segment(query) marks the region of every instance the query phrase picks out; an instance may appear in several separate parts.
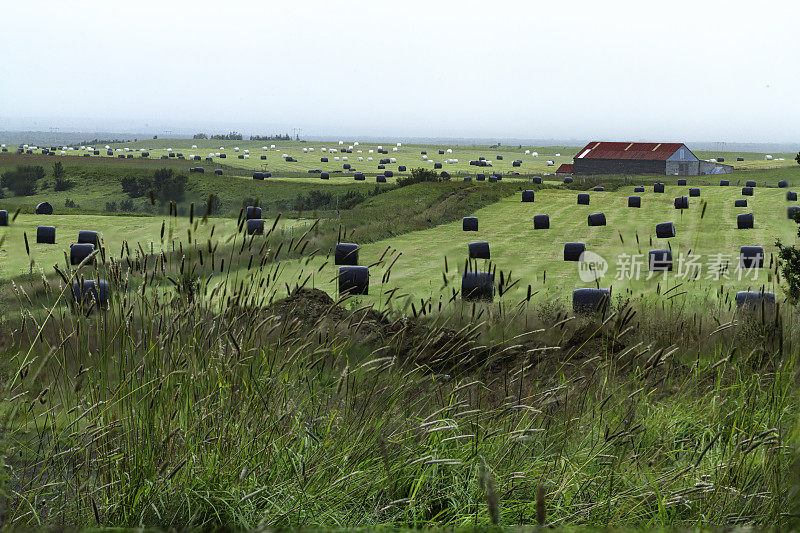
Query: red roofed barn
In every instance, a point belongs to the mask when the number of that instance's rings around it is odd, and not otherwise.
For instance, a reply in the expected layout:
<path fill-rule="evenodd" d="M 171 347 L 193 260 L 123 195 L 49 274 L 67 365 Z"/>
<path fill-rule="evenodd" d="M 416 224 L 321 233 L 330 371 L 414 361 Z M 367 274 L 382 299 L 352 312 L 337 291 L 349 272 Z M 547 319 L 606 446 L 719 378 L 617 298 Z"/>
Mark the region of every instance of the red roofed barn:
<path fill-rule="evenodd" d="M 690 175 L 728 173 L 733 169 L 729 166 L 701 161 L 682 143 L 603 142 L 590 142 L 574 157 L 574 174 L 647 174 Z"/>

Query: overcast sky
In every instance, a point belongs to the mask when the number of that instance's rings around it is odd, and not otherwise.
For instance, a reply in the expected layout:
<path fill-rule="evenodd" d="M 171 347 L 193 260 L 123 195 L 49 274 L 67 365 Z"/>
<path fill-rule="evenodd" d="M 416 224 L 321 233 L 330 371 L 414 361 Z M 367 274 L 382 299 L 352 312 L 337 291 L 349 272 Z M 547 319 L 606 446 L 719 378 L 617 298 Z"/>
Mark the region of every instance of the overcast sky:
<path fill-rule="evenodd" d="M 511 138 L 637 139 L 774 142 L 800 142 L 800 0 L 703 0 L 659 2 L 650 0 L 446 1 L 220 1 L 52 2 L 0 1 L 0 129 L 127 131 L 235 131 L 272 133 L 302 127 L 302 135 L 427 136 Z"/>

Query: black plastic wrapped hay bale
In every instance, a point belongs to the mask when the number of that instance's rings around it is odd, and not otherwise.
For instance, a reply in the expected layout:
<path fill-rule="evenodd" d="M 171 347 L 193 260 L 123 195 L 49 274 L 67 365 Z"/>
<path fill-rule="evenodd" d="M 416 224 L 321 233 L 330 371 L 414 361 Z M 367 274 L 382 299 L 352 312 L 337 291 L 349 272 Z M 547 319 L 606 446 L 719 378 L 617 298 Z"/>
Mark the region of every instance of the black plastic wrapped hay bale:
<path fill-rule="evenodd" d="M 750 186 L 747 186 L 742 188 L 741 194 L 744 196 L 753 196 L 754 194 L 754 188 Z"/>
<path fill-rule="evenodd" d="M 77 243 L 82 244 L 90 244 L 96 247 L 100 245 L 99 234 L 97 231 L 87 230 L 79 230 Z"/>
<path fill-rule="evenodd" d="M 723 179 L 721 180 L 720 181 L 719 186 L 729 186 L 730 184 L 729 180 Z"/>
<path fill-rule="evenodd" d="M 788 191 L 786 194 L 786 200 L 789 201 L 797 201 L 797 193 L 793 191 Z"/>
<path fill-rule="evenodd" d="M 603 309 L 608 304 L 610 297 L 610 289 L 586 288 L 581 288 L 573 290 L 573 311 L 577 313 L 592 313 Z"/>
<path fill-rule="evenodd" d="M 742 157 L 737 157 L 736 161 L 739 162 L 743 162 L 745 159 Z"/>
<path fill-rule="evenodd" d="M 440 155 L 444 155 L 445 153 L 445 151 L 443 150 L 438 150 L 438 154 Z"/>
<path fill-rule="evenodd" d="M 398 171 L 401 172 L 405 172 L 407 169 L 407 167 L 403 165 L 399 165 L 401 166 L 398 166 Z"/>
<path fill-rule="evenodd" d="M 376 168 L 381 169 L 385 169 L 385 165 L 378 165 L 378 167 Z"/>
<path fill-rule="evenodd" d="M 534 230 L 545 229 L 549 229 L 550 227 L 549 215 L 545 214 L 538 214 L 534 216 Z"/>
<path fill-rule="evenodd" d="M 144 151 L 146 152 L 142 152 L 140 157 L 144 158 L 148 158 L 150 154 L 148 153 L 150 152 Z"/>
<path fill-rule="evenodd" d="M 503 160 L 503 156 L 501 155 L 497 155 L 496 158 L 496 160 Z"/>
<path fill-rule="evenodd" d="M 479 221 L 477 217 L 462 217 L 462 227 L 463 231 L 478 231 Z"/>
<path fill-rule="evenodd" d="M 667 249 L 658 249 L 656 250 L 650 250 L 648 257 L 649 258 L 648 265 L 650 271 L 672 271 L 673 267 L 673 260 L 671 251 Z"/>
<path fill-rule="evenodd" d="M 481 271 L 479 272 L 465 272 L 462 277 L 461 294 L 464 301 L 489 301 L 493 300 L 494 292 L 494 273 Z"/>
<path fill-rule="evenodd" d="M 523 190 L 522 193 L 522 197 L 521 201 L 524 202 L 534 202 L 535 194 L 533 190 Z"/>
<path fill-rule="evenodd" d="M 262 219 L 262 208 L 258 206 L 247 206 L 245 214 L 247 220 L 254 219 Z"/>
<path fill-rule="evenodd" d="M 267 156 L 265 155 L 261 155 L 260 158 L 260 160 L 266 160 L 267 158 Z"/>
<path fill-rule="evenodd" d="M 376 182 L 379 183 L 387 183 L 387 180 L 385 175 L 377 175 L 376 178 Z"/>
<path fill-rule="evenodd" d="M 163 160 L 169 159 L 167 155 L 163 155 L 159 158 Z M 88 156 L 88 154 L 84 154 L 84 157 Z"/>
<path fill-rule="evenodd" d="M 474 259 L 484 259 L 489 260 L 490 256 L 489 243 L 485 241 L 477 241 L 475 242 L 470 242 L 468 245 L 468 250 L 469 258 Z"/>
<path fill-rule="evenodd" d="M 388 178 L 391 177 L 393 177 L 393 171 L 389 170 L 387 170 L 384 172 L 384 176 Z M 443 172 L 442 175 L 444 178 L 446 173 L 448 178 L 449 176 L 450 175 L 445 172 Z"/>
<path fill-rule="evenodd" d="M 741 291 L 736 294 L 735 300 L 737 310 L 748 311 L 759 311 L 762 309 L 772 311 L 775 306 L 775 296 L 773 292 L 759 291 Z"/>
<path fill-rule="evenodd" d="M 264 219 L 250 219 L 246 221 L 246 231 L 248 235 L 263 235 L 264 231 Z"/>
<path fill-rule="evenodd" d="M 638 193 L 643 193 L 645 192 L 645 188 L 641 186 L 637 186 L 636 188 L 635 186 L 633 192 Z"/>
<path fill-rule="evenodd" d="M 100 151 L 99 150 L 95 150 L 94 153 L 94 155 L 100 155 Z"/>
<path fill-rule="evenodd" d="M 580 205 L 589 205 L 590 203 L 590 195 L 587 193 L 579 193 L 577 196 L 577 204 Z"/>
<path fill-rule="evenodd" d="M 701 194 L 700 189 L 701 188 L 690 188 L 689 191 L 689 197 L 700 197 Z"/>
<path fill-rule="evenodd" d="M 427 155 L 427 151 L 421 151 L 420 154 L 423 155 Z"/>
<path fill-rule="evenodd" d="M 657 193 L 664 193 L 665 191 L 665 184 L 663 183 L 655 183 L 654 186 L 654 192 Z"/>
<path fill-rule="evenodd" d="M 344 163 L 343 165 L 343 169 L 348 170 L 352 167 L 351 166 L 349 163 Z"/>
<path fill-rule="evenodd" d="M 479 181 L 485 181 L 486 179 L 486 178 L 485 174 L 479 173 L 477 174 L 476 175 L 476 180 Z"/>
<path fill-rule="evenodd" d="M 635 208 L 640 208 L 641 206 L 641 196 L 629 196 L 628 199 L 628 207 Z"/>
<path fill-rule="evenodd" d="M 680 186 L 686 186 L 687 184 L 687 180 L 685 179 L 678 179 L 677 181 L 677 185 Z"/>
<path fill-rule="evenodd" d="M 352 243 L 339 243 L 335 246 L 334 253 L 334 264 L 338 266 L 345 265 L 356 266 L 359 262 L 359 245 Z"/>
<path fill-rule="evenodd" d="M 85 259 L 94 251 L 95 247 L 93 244 L 85 243 L 78 243 L 70 245 L 70 265 L 78 265 Z"/>
<path fill-rule="evenodd" d="M 778 188 L 787 188 L 788 186 L 788 181 L 784 180 L 780 180 L 778 183 Z"/>
<path fill-rule="evenodd" d="M 800 216 L 800 206 L 790 206 L 787 210 L 787 218 L 794 220 L 799 216 Z"/>
<path fill-rule="evenodd" d="M 442 169 L 442 163 L 434 163 L 434 169 Z"/>
<path fill-rule="evenodd" d="M 588 216 L 588 224 L 590 227 L 599 226 L 606 226 L 606 218 L 604 213 L 594 213 L 589 215 Z"/>
<path fill-rule="evenodd" d="M 223 170 L 221 169 L 215 169 L 214 172 L 215 175 L 223 175 Z"/>
<path fill-rule="evenodd" d="M 747 180 L 745 184 L 746 187 L 755 188 L 757 185 L 756 181 L 754 180 Z"/>
<path fill-rule="evenodd" d="M 725 158 L 723 157 L 717 157 L 717 162 L 720 162 L 721 163 L 725 161 Z"/>
<path fill-rule="evenodd" d="M 0 210 L 0 226 L 8 226 L 9 224 L 8 214 L 7 210 Z"/>
<path fill-rule="evenodd" d="M 737 217 L 737 229 L 753 229 L 754 225 L 754 215 L 751 213 L 746 213 L 744 214 L 739 214 Z"/>
<path fill-rule="evenodd" d="M 322 162 L 328 162 L 328 158 L 326 157 L 321 157 L 320 160 Z"/>
<path fill-rule="evenodd" d="M 593 191 L 600 192 L 604 191 L 604 187 L 600 186 L 595 186 L 594 188 L 593 186 Z"/>
<path fill-rule="evenodd" d="M 569 184 L 573 183 L 573 178 L 568 176 L 563 179 L 563 183 L 565 184 Z"/>
<path fill-rule="evenodd" d="M 586 249 L 585 243 L 581 242 L 566 242 L 564 248 L 564 261 L 580 261 L 582 255 Z"/>
<path fill-rule="evenodd" d="M 340 266 L 338 272 L 338 289 L 340 294 L 363 295 L 368 295 L 369 283 L 369 269 L 365 266 Z"/>
<path fill-rule="evenodd" d="M 107 155 L 110 156 L 114 154 L 113 150 L 109 150 L 111 149 L 107 150 Z"/>
<path fill-rule="evenodd" d="M 532 183 L 537 184 L 542 184 L 542 178 L 537 176 L 532 178 Z"/>
<path fill-rule="evenodd" d="M 106 305 L 110 296 L 110 290 L 107 282 L 103 280 L 96 281 L 91 279 L 85 279 L 82 283 L 78 280 L 74 280 L 73 285 L 73 292 L 74 302 L 78 305 L 88 305 L 96 304 L 99 308 Z"/>
<path fill-rule="evenodd" d="M 688 197 L 684 196 L 680 197 L 678 197 L 674 198 L 674 205 L 675 209 L 680 209 L 680 210 L 689 208 L 689 202 Z"/>
<path fill-rule="evenodd" d="M 254 172 L 252 176 L 254 180 L 263 180 L 265 179 L 264 174 L 263 172 Z"/>
<path fill-rule="evenodd" d="M 465 176 L 463 179 L 463 181 L 468 182 L 472 180 L 473 179 L 469 176 Z"/>
<path fill-rule="evenodd" d="M 746 269 L 759 268 L 763 268 L 764 260 L 764 250 L 762 246 L 742 246 L 740 249 L 740 267 Z"/>
<path fill-rule="evenodd" d="M 357 181 L 365 181 L 365 175 L 362 173 L 359 172 L 354 174 L 354 180 Z"/>
<path fill-rule="evenodd" d="M 36 205 L 35 213 L 41 215 L 53 215 L 53 208 L 51 204 L 47 202 L 43 202 Z"/>
<path fill-rule="evenodd" d="M 498 179 L 497 177 L 492 175 L 491 177 L 490 175 L 488 181 L 491 183 L 495 183 L 499 180 Z"/>
<path fill-rule="evenodd" d="M 513 167 L 521 167 L 521 162 L 519 161 L 513 161 L 512 164 Z"/>
<path fill-rule="evenodd" d="M 125 157 L 125 155 L 123 154 L 119 154 L 118 157 L 120 159 L 124 159 Z"/>
<path fill-rule="evenodd" d="M 219 157 L 223 159 L 227 157 L 227 155 L 223 153 L 224 154 L 220 154 Z"/>
<path fill-rule="evenodd" d="M 239 154 L 237 157 L 238 159 L 242 159 L 242 160 L 244 159 L 244 155 L 243 154 Z M 286 158 L 286 161 L 291 161 L 291 158 Z"/>
<path fill-rule="evenodd" d="M 747 199 L 736 199 L 734 202 L 734 207 L 744 207 L 746 208 L 748 206 Z"/>
<path fill-rule="evenodd" d="M 673 222 L 665 222 L 663 223 L 658 223 L 656 226 L 656 234 L 657 238 L 672 238 L 676 236 L 675 226 Z"/>
<path fill-rule="evenodd" d="M 37 233 L 36 242 L 42 244 L 55 244 L 55 240 L 56 228 L 53 226 L 37 226 Z"/>

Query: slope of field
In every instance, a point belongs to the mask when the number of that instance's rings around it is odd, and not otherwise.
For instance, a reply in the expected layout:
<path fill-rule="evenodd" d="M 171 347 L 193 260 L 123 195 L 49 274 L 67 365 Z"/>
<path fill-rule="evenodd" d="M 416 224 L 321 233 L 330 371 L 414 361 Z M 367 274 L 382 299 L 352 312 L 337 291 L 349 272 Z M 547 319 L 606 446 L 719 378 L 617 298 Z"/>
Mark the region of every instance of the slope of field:
<path fill-rule="evenodd" d="M 465 267 L 468 241 L 486 241 L 490 243 L 492 260 L 507 279 L 520 280 L 503 298 L 516 302 L 526 295 L 528 284 L 544 302 L 558 297 L 568 302 L 573 288 L 595 286 L 578 278 L 578 263 L 563 261 L 563 245 L 569 241 L 586 242 L 587 250 L 597 253 L 608 262 L 608 270 L 598 283 L 603 287 L 612 287 L 615 294 L 652 295 L 682 284 L 668 294 L 678 302 L 726 302 L 726 291 L 756 289 L 763 285 L 781 294 L 771 270 L 776 238 L 793 244 L 798 226 L 786 216 L 785 189 L 758 187 L 747 208 L 734 208 L 734 200 L 741 197 L 741 189 L 734 187 L 702 187 L 701 198 L 691 198 L 689 210 L 674 210 L 673 197 L 688 194 L 688 187 L 668 186 L 664 194 L 653 193 L 652 188 L 642 195 L 642 208 L 627 208 L 627 197 L 632 188 L 623 188 L 616 192 L 591 192 L 591 206 L 576 205 L 576 192 L 553 189 L 537 190 L 535 203 L 522 203 L 518 194 L 475 212 L 480 222 L 479 232 L 463 232 L 460 221 L 362 246 L 360 265 L 371 265 L 383 258 L 381 264 L 372 268 L 369 301 L 382 302 L 390 289 L 399 288 L 394 297 L 407 296 L 410 301 L 450 299 L 454 289 L 460 289 L 460 275 Z M 284 265 L 287 279 L 301 280 L 310 275 L 309 284 L 335 294 L 335 271 L 331 258 L 317 258 L 308 264 Z M 672 249 L 675 270 L 667 275 L 657 274 L 648 279 L 648 252 L 652 249 Z M 766 254 L 765 267 L 756 273 L 739 269 L 739 247 L 748 245 L 763 246 Z M 677 236 L 671 239 L 656 239 L 655 226 L 661 222 L 675 222 Z M 755 229 L 737 230 L 737 216 L 741 213 L 754 213 Z M 542 213 L 550 216 L 550 230 L 533 230 L 533 215 Z M 588 228 L 588 214 L 605 212 L 608 225 Z M 396 259 L 387 284 L 383 278 L 386 267 Z M 699 268 L 700 278 L 695 279 L 687 273 Z"/>

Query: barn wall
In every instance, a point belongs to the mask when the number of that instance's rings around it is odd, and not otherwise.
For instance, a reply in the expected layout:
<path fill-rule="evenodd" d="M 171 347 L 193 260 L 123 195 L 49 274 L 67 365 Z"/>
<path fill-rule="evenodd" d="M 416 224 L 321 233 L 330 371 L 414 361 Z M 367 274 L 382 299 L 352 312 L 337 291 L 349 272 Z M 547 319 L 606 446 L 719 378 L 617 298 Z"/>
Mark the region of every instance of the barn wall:
<path fill-rule="evenodd" d="M 699 175 L 699 161 L 683 161 L 675 160 L 675 161 L 666 161 L 666 175 Z"/>
<path fill-rule="evenodd" d="M 666 170 L 666 161 L 660 160 L 630 160 L 608 159 L 591 159 L 587 158 L 581 159 L 574 159 L 574 174 L 665 174 Z"/>

